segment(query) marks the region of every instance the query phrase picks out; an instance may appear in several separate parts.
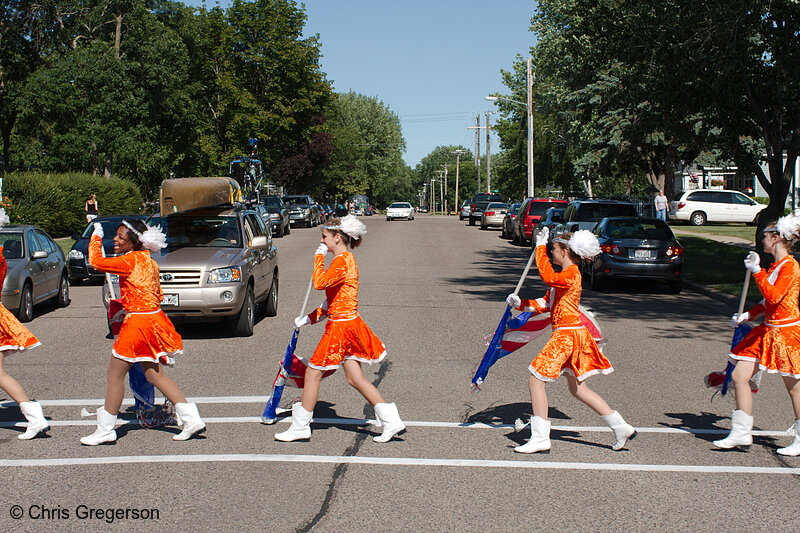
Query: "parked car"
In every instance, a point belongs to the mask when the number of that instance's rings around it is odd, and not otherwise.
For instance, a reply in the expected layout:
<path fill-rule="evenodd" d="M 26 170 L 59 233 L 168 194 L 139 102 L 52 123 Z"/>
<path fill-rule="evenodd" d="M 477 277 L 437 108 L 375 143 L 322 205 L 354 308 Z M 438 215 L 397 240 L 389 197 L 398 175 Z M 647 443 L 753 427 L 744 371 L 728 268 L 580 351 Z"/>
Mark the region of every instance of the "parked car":
<path fill-rule="evenodd" d="M 729 190 L 705 189 L 685 191 L 680 193 L 677 201 L 671 202 L 670 209 L 668 216 L 670 220 L 681 221 L 687 221 L 696 226 L 701 226 L 708 222 L 742 222 L 752 225 L 756 224 L 758 214 L 768 206 L 756 202 L 741 192 Z"/>
<path fill-rule="evenodd" d="M 261 201 L 264 207 L 270 215 L 269 223 L 272 235 L 279 238 L 290 234 L 291 228 L 289 213 L 288 207 L 284 203 L 282 197 L 275 195 L 261 196 Z"/>
<path fill-rule="evenodd" d="M 470 215 L 470 209 L 471 201 L 469 200 L 465 200 L 462 205 L 459 212 L 459 220 L 461 220 L 468 219 Z"/>
<path fill-rule="evenodd" d="M 519 211 L 521 204 L 519 203 L 513 203 L 508 209 L 503 219 L 502 232 L 501 234 L 502 238 L 510 238 L 512 234 L 514 221 Z"/>
<path fill-rule="evenodd" d="M 161 307 L 170 318 L 185 321 L 224 320 L 236 336 L 252 336 L 254 327 L 256 306 L 266 316 L 277 315 L 279 279 L 277 250 L 266 227 L 256 212 L 241 205 L 203 208 L 167 216 L 150 218 L 148 224 L 161 226 L 167 236 L 167 247 L 151 256 L 159 265 L 163 298 Z M 107 285 L 104 285 L 104 302 L 108 303 Z"/>
<path fill-rule="evenodd" d="M 573 232 L 580 230 L 593 230 L 597 223 L 604 218 L 611 217 L 637 217 L 638 215 L 634 205 L 631 203 L 612 200 L 576 200 L 569 203 L 565 210 L 562 223 L 554 228 L 555 231 Z"/>
<path fill-rule="evenodd" d="M 72 235 L 74 243 L 67 255 L 67 263 L 69 283 L 77 285 L 88 279 L 103 279 L 105 274 L 92 268 L 87 263 L 89 241 L 94 228 L 94 223 L 100 223 L 103 229 L 104 235 L 102 241 L 103 247 L 107 255 L 114 255 L 113 239 L 116 234 L 117 228 L 122 224 L 122 220 L 146 220 L 146 215 L 136 215 L 99 217 L 94 219 L 91 223 L 87 224 L 82 233 Z"/>
<path fill-rule="evenodd" d="M 510 205 L 508 203 L 496 202 L 490 202 L 481 214 L 481 223 L 480 228 L 485 231 L 489 226 L 496 227 L 502 227 L 505 216 Z"/>
<path fill-rule="evenodd" d="M 319 220 L 319 212 L 318 207 L 311 197 L 306 195 L 283 196 L 284 203 L 287 204 L 291 223 L 296 223 L 301 222 L 308 227 L 313 227 L 317 225 Z"/>
<path fill-rule="evenodd" d="M 481 220 L 481 212 L 492 202 L 502 202 L 502 198 L 499 194 L 493 193 L 476 193 L 473 198 L 470 206 L 469 221 L 469 225 L 472 226 Z"/>
<path fill-rule="evenodd" d="M 663 281 L 667 282 L 670 292 L 679 293 L 682 287 L 683 249 L 668 225 L 659 219 L 635 217 L 615 217 L 602 219 L 594 229 L 600 243 L 601 253 L 590 263 L 584 263 L 592 290 L 600 290 L 604 280 L 612 278 L 642 279 Z"/>
<path fill-rule="evenodd" d="M 386 210 L 386 220 L 388 221 L 403 218 L 407 220 L 414 220 L 414 209 L 410 203 L 406 202 L 394 202 L 388 206 Z"/>
<path fill-rule="evenodd" d="M 547 209 L 551 207 L 564 207 L 568 204 L 567 200 L 551 198 L 535 198 L 529 197 L 524 200 L 521 205 L 517 216 L 515 220 L 511 237 L 514 242 L 520 245 L 523 245 L 531 241 L 533 233 L 533 228 Z"/>
<path fill-rule="evenodd" d="M 343 217 L 348 215 L 349 213 L 348 208 L 342 204 L 337 204 L 334 208 L 334 216 L 339 217 Z"/>
<path fill-rule="evenodd" d="M 256 212 L 261 218 L 266 230 L 271 234 L 271 221 L 270 214 L 263 205 L 263 204 L 254 201 L 250 202 L 247 202 L 247 208 L 252 210 Z"/>
<path fill-rule="evenodd" d="M 43 229 L 32 225 L 8 225 L 0 228 L 0 243 L 3 247 L 3 255 L 7 263 L 7 273 L 3 283 L 1 300 L 4 306 L 15 314 L 21 322 L 29 322 L 33 317 L 34 305 L 50 299 L 56 306 L 64 307 L 70 304 L 68 272 L 63 251 Z"/>
<path fill-rule="evenodd" d="M 552 235 L 553 228 L 559 225 L 563 222 L 563 215 L 565 211 L 565 208 L 550 207 L 546 210 L 534 227 L 532 234 L 531 246 L 535 248 L 535 238 L 542 229 L 546 227 L 550 230 Z"/>

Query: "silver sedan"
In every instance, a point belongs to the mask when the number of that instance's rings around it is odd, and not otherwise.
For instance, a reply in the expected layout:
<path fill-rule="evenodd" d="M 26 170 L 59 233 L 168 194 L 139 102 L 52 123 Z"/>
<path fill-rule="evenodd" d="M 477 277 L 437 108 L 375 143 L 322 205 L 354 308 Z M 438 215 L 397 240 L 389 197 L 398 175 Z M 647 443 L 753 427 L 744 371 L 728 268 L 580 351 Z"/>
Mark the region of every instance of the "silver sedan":
<path fill-rule="evenodd" d="M 491 202 L 481 214 L 481 229 L 484 230 L 490 226 L 497 227 L 502 227 L 505 216 L 510 206 L 507 203 Z"/>

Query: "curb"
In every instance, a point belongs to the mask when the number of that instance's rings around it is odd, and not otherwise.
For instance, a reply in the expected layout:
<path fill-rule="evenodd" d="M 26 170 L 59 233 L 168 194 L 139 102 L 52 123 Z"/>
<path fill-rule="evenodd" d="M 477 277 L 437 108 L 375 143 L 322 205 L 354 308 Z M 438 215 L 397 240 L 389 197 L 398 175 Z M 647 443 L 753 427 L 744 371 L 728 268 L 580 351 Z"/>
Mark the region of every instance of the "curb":
<path fill-rule="evenodd" d="M 737 308 L 739 304 L 739 298 L 715 289 L 710 288 L 684 280 L 682 285 L 686 288 L 694 292 L 699 293 L 726 304 L 732 307 Z"/>

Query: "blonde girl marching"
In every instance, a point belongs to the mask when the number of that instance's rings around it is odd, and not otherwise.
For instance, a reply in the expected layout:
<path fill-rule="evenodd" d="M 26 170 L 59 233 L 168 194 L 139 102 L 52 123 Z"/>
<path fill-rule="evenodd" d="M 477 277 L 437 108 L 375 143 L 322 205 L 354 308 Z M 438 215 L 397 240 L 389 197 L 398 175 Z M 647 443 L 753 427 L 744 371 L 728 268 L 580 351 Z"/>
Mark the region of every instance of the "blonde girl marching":
<path fill-rule="evenodd" d="M 779 455 L 800 456 L 800 309 L 797 304 L 800 293 L 800 264 L 788 253 L 791 246 L 800 239 L 800 216 L 788 215 L 769 225 L 763 230 L 764 236 L 763 240 L 764 252 L 773 256 L 775 261 L 767 271 L 761 268 L 759 255 L 751 251 L 743 263 L 752 274 L 764 299 L 750 310 L 732 317 L 732 327 L 764 315 L 764 322 L 751 330 L 731 351 L 728 357 L 736 363 L 731 377 L 734 385 L 736 410 L 732 412 L 732 427 L 728 437 L 712 442 L 718 448 L 729 449 L 741 446 L 748 447 L 752 444 L 752 394 L 749 380 L 760 369 L 770 373 L 780 373 L 791 401 L 795 420 L 794 426 L 795 438 L 790 446 L 776 450 Z"/>
<path fill-rule="evenodd" d="M 383 428 L 382 434 L 372 439 L 377 442 L 388 442 L 395 435 L 405 429 L 395 404 L 386 402 L 378 390 L 363 374 L 361 364 L 382 361 L 386 354 L 384 345 L 359 316 L 358 305 L 359 271 L 354 256 L 348 249 L 360 246 L 367 228 L 353 214 L 342 218 L 329 218 L 323 226 L 320 244 L 315 253 L 313 279 L 314 289 L 326 291 L 326 303 L 308 315 L 295 318 L 297 328 L 328 318 L 324 334 L 307 365 L 301 402 L 292 405 L 292 422 L 289 430 L 275 435 L 275 439 L 284 442 L 309 439 L 311 435 L 310 424 L 319 393 L 320 383 L 324 372 L 343 366 L 348 384 L 355 388 L 374 408 L 378 422 Z M 324 262 L 327 252 L 335 255 L 326 271 Z"/>
<path fill-rule="evenodd" d="M 548 402 L 545 390 L 546 383 L 556 379 L 565 372 L 571 394 L 595 411 L 612 430 L 615 438 L 613 450 L 621 450 L 636 434 L 635 429 L 625 421 L 619 413 L 612 410 L 602 397 L 588 388 L 584 381 L 588 377 L 595 374 L 607 374 L 613 371 L 611 364 L 602 353 L 589 332 L 580 319 L 581 274 L 578 265 L 581 260 L 593 257 L 601 251 L 596 237 L 586 230 L 558 235 L 554 240 L 553 262 L 562 268 L 557 274 L 548 260 L 546 249 L 550 231 L 546 227 L 536 238 L 535 258 L 541 279 L 551 288 L 543 298 L 521 301 L 517 295 L 512 293 L 507 298 L 507 303 L 517 309 L 539 313 L 550 311 L 553 333 L 541 352 L 534 358 L 529 368 L 531 374 L 529 384 L 533 414 L 530 421 L 531 437 L 527 443 L 513 448 L 518 453 L 548 452 L 552 446 L 549 437 L 551 424 L 548 419 Z"/>

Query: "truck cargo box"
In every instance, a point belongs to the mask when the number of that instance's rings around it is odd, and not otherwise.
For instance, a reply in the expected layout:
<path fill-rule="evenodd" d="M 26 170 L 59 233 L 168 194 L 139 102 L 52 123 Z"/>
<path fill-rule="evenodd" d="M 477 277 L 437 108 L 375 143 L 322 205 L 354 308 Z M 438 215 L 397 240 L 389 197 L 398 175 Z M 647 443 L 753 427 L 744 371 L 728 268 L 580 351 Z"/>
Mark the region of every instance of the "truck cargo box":
<path fill-rule="evenodd" d="M 162 181 L 160 192 L 160 208 L 161 216 L 165 216 L 207 206 L 230 204 L 241 200 L 241 191 L 237 181 L 227 177 L 193 177 L 189 178 L 167 179 Z"/>

